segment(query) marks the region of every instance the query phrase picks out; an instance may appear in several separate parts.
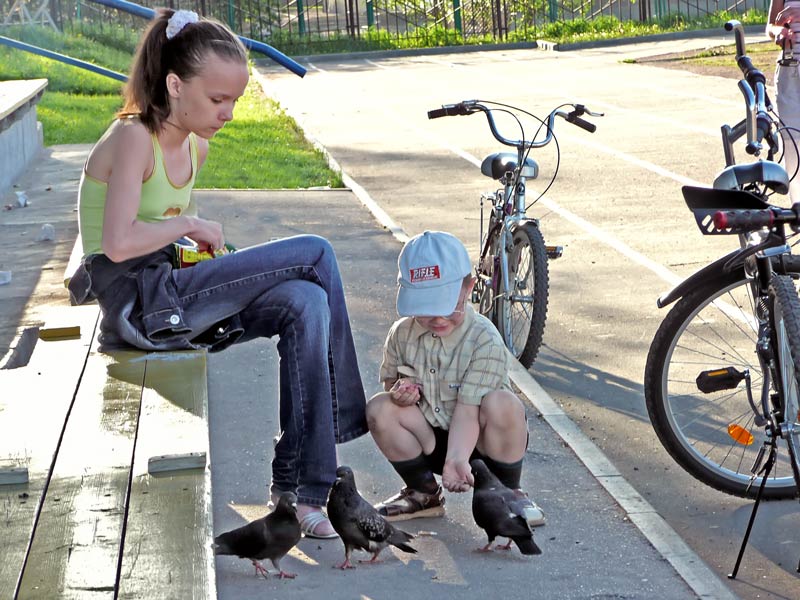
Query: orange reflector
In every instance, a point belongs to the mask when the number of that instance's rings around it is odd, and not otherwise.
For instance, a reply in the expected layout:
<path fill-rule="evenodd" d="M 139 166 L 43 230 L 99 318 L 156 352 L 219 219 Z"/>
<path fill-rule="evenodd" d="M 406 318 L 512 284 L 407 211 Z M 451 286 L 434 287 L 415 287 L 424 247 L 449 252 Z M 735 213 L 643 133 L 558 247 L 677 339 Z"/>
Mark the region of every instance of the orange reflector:
<path fill-rule="evenodd" d="M 742 427 L 736 424 L 730 424 L 727 429 L 729 436 L 738 443 L 744 445 L 752 445 L 754 441 L 753 435 L 748 431 Z"/>

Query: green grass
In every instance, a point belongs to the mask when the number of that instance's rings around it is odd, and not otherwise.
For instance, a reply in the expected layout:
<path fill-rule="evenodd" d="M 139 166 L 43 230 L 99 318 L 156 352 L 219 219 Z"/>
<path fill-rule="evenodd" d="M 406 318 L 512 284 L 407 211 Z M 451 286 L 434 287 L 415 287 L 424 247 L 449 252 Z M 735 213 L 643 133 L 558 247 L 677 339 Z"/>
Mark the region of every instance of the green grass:
<path fill-rule="evenodd" d="M 245 95 L 238 104 L 232 121 L 210 142 L 209 156 L 198 178 L 197 187 L 238 189 L 249 188 L 279 189 L 327 186 L 343 187 L 340 175 L 329 168 L 324 156 L 307 141 L 295 122 L 261 92 L 258 84 L 251 80 Z M 96 142 L 111 122 L 122 103 L 121 82 L 54 60 L 0 45 L 0 80 L 48 78 L 48 87 L 37 107 L 38 118 L 43 124 L 45 145 Z M 136 41 L 135 36 L 123 28 L 106 28 L 102 30 L 87 29 L 75 34 L 67 35 L 36 27 L 4 31 L 5 36 L 123 73 L 128 71 Z"/>
<path fill-rule="evenodd" d="M 727 20 L 734 18 L 746 25 L 766 23 L 766 11 L 752 9 L 742 15 L 722 11 L 702 17 L 687 18 L 676 14 L 646 22 L 624 21 L 612 16 L 603 16 L 589 20 L 557 21 L 538 26 L 524 25 L 507 33 L 504 42 L 518 42 L 542 40 L 565 44 L 650 35 L 661 33 L 692 30 L 721 28 Z M 364 31 L 356 39 L 344 34 L 321 35 L 275 32 L 268 41 L 275 48 L 290 55 L 322 54 L 359 51 L 419 48 L 465 45 L 490 45 L 497 42 L 491 35 L 461 35 L 451 27 L 445 28 L 439 24 L 427 27 L 420 27 L 410 32 L 397 34 L 382 30 L 372 29 Z M 534 22 L 534 16 L 527 17 L 517 20 L 521 24 Z"/>
<path fill-rule="evenodd" d="M 201 187 L 224 188 L 295 188 L 320 186 L 343 187 L 340 175 L 329 169 L 323 155 L 307 141 L 293 119 L 286 115 L 275 102 L 265 96 L 256 82 L 251 81 L 244 95 L 238 102 L 234 112 L 234 120 L 230 122 L 211 140 L 208 158 L 198 177 L 197 185 Z"/>
<path fill-rule="evenodd" d="M 46 92 L 37 107 L 37 115 L 43 125 L 44 141 L 46 146 L 61 144 L 86 144 L 96 142 L 110 124 L 116 111 L 122 104 L 120 95 L 91 95 L 60 92 Z"/>
<path fill-rule="evenodd" d="M 722 29 L 725 22 L 731 19 L 738 19 L 743 25 L 766 24 L 767 15 L 765 11 L 752 9 L 745 13 L 737 14 L 722 11 L 702 17 L 687 18 L 676 14 L 648 22 L 628 21 L 621 21 L 614 17 L 605 16 L 590 20 L 561 21 L 548 24 L 538 32 L 538 38 L 562 44 L 586 42 L 627 37 L 637 37 L 662 33 L 710 29 Z"/>

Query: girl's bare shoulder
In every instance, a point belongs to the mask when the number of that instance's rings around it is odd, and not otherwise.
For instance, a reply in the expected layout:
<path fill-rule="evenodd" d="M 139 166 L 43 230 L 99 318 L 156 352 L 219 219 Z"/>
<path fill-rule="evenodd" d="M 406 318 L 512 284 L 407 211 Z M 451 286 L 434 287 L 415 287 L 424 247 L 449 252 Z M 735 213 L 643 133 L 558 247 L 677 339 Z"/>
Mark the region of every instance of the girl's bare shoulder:
<path fill-rule="evenodd" d="M 141 164 L 144 171 L 152 161 L 152 140 L 151 135 L 144 125 L 136 118 L 126 118 L 116 120 L 112 123 L 91 151 L 86 167 L 87 173 L 92 176 L 106 182 L 114 168 L 116 162 L 123 160 L 130 165 Z"/>
<path fill-rule="evenodd" d="M 197 135 L 196 138 L 197 142 L 198 154 L 198 161 L 199 167 L 203 165 L 207 157 L 209 148 L 209 143 L 207 139 Z"/>

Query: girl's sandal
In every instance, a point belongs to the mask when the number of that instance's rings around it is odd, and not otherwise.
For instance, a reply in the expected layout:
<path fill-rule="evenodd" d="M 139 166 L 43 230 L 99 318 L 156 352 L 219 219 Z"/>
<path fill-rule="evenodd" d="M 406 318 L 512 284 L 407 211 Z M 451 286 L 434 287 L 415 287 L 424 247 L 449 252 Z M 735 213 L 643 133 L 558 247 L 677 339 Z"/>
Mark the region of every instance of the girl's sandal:
<path fill-rule="evenodd" d="M 300 520 L 301 532 L 307 537 L 319 539 L 331 539 L 339 537 L 337 533 L 333 532 L 329 534 L 324 534 L 316 533 L 320 525 L 329 521 L 326 515 L 320 511 L 312 511 L 303 516 Z"/>

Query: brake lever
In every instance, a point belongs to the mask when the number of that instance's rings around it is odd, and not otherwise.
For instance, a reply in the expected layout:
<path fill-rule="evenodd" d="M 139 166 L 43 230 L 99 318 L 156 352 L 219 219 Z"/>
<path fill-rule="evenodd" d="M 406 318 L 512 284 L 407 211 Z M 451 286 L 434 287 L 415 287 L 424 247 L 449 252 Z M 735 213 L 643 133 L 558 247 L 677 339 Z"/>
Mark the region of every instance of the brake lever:
<path fill-rule="evenodd" d="M 605 114 L 601 112 L 596 112 L 591 110 L 582 104 L 573 104 L 574 110 L 570 113 L 576 116 L 580 116 L 584 114 L 595 117 L 601 117 Z"/>

